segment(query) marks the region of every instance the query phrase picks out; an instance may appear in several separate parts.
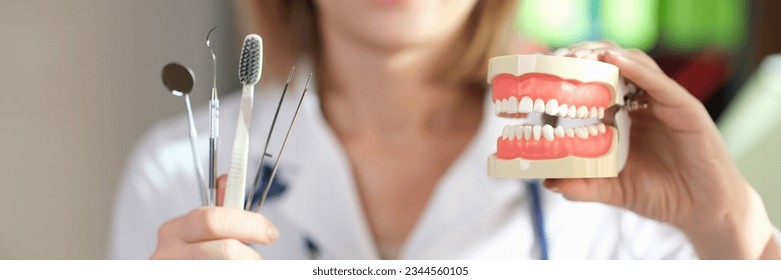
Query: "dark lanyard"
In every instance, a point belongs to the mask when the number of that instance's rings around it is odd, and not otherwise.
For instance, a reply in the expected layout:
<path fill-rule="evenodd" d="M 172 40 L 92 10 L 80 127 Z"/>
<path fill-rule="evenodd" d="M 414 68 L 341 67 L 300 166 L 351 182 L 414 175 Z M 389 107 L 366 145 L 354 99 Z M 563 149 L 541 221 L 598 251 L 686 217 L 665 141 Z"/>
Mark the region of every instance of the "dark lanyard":
<path fill-rule="evenodd" d="M 541 260 L 549 260 L 548 243 L 545 228 L 545 223 L 542 206 L 542 201 L 540 191 L 540 180 L 529 180 L 531 181 L 526 181 L 528 192 L 530 198 L 532 214 L 532 219 L 536 241 L 539 246 L 540 256 Z"/>

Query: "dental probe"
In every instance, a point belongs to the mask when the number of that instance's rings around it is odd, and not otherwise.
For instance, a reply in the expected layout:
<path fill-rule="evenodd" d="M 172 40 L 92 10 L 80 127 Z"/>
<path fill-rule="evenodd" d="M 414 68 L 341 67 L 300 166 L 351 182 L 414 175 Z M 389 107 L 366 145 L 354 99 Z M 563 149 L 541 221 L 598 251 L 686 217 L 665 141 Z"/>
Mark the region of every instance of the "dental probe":
<path fill-rule="evenodd" d="M 264 161 L 266 157 L 270 157 L 267 151 L 272 134 L 285 96 L 290 82 L 295 71 L 295 67 L 292 67 L 290 71 L 281 95 L 268 133 L 263 152 L 254 181 L 250 188 L 249 194 L 254 194 L 262 174 L 263 166 Z M 252 200 L 251 196 L 247 200 L 245 206 L 245 210 L 251 211 L 252 204 Z"/>
<path fill-rule="evenodd" d="M 208 191 L 202 172 L 202 165 L 200 161 L 200 157 L 198 152 L 197 133 L 194 123 L 192 108 L 189 97 L 189 93 L 192 89 L 194 84 L 194 76 L 191 70 L 177 63 L 170 63 L 162 69 L 162 79 L 164 84 L 173 95 L 179 97 L 183 96 L 188 116 L 189 130 L 189 136 L 191 145 L 193 161 L 200 190 L 202 205 L 209 205 Z"/>
<path fill-rule="evenodd" d="M 209 147 L 209 165 L 208 176 L 209 182 L 208 187 L 209 191 L 208 204 L 210 206 L 216 205 L 216 161 L 218 145 L 219 121 L 219 103 L 218 94 L 216 86 L 217 74 L 217 66 L 216 57 L 210 43 L 210 37 L 213 31 L 220 26 L 216 26 L 208 32 L 206 39 L 206 44 L 212 56 L 213 68 L 213 82 L 209 105 L 210 134 Z"/>
<path fill-rule="evenodd" d="M 312 74 L 310 73 L 301 96 L 298 103 L 292 119 L 287 131 L 281 147 L 279 151 L 270 176 L 268 181 L 263 191 L 263 193 L 256 209 L 256 212 L 259 213 L 262 206 L 267 196 L 274 179 L 280 162 L 289 137 L 297 119 L 302 104 L 308 90 L 309 85 L 312 78 Z"/>
<path fill-rule="evenodd" d="M 243 87 L 241 98 L 235 137 L 225 193 L 223 206 L 238 209 L 244 209 L 244 202 L 246 194 L 246 187 L 247 167 L 249 147 L 249 130 L 251 126 L 254 95 L 254 87 L 258 82 L 261 76 L 262 58 L 262 38 L 255 34 L 251 34 L 245 37 L 241 53 L 238 73 L 239 79 Z"/>

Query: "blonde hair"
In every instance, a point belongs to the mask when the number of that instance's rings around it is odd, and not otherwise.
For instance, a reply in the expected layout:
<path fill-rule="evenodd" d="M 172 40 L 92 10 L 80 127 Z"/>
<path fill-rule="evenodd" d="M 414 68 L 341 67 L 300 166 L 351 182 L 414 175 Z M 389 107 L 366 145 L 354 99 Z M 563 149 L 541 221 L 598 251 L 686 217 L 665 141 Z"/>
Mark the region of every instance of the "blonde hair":
<path fill-rule="evenodd" d="M 320 61 L 322 47 L 320 35 L 317 28 L 318 14 L 313 0 L 234 0 L 234 7 L 242 33 L 257 33 L 264 37 L 264 75 L 268 75 L 279 82 L 286 77 L 289 67 L 295 64 L 300 57 L 307 57 L 315 62 Z M 488 1 L 478 1 L 452 45 L 433 61 L 436 75 L 432 77 L 433 81 L 471 88 L 484 89 L 488 58 L 495 56 L 505 54 L 510 50 L 510 37 L 512 33 L 512 18 L 516 10 L 516 0 L 492 0 Z M 320 70 L 315 68 L 316 73 Z"/>

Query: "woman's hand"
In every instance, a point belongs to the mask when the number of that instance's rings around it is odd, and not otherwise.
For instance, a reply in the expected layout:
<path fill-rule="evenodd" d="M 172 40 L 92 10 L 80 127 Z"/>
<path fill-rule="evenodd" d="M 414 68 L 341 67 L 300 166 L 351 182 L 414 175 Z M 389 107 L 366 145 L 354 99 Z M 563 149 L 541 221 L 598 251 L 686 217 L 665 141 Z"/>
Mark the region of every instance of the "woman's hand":
<path fill-rule="evenodd" d="M 625 208 L 649 218 L 674 225 L 686 234 L 701 258 L 751 259 L 764 258 L 779 258 L 778 249 L 772 234 L 772 226 L 759 196 L 740 173 L 722 141 L 719 132 L 702 104 L 681 86 L 664 74 L 656 63 L 642 51 L 623 49 L 610 42 L 588 42 L 558 52 L 563 55 L 600 60 L 617 66 L 624 77 L 646 92 L 648 99 L 648 109 L 632 112 L 632 124 L 629 156 L 625 167 L 617 178 L 546 180 L 545 184 L 548 189 L 561 193 L 569 200 L 601 202 Z"/>
<path fill-rule="evenodd" d="M 279 232 L 270 222 L 260 215 L 242 210 L 219 207 L 201 207 L 165 223 L 158 229 L 158 244 L 150 259 L 261 259 L 260 255 L 246 244 L 252 243 L 259 244 L 270 244 L 278 238 Z M 226 176 L 218 178 L 218 188 L 222 189 L 226 182 Z"/>

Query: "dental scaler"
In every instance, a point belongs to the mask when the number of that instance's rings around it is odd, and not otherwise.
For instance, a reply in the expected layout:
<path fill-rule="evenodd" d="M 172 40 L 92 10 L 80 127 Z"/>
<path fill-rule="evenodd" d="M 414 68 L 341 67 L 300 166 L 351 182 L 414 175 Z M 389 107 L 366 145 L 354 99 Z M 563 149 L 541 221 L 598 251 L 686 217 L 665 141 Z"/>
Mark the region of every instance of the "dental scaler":
<path fill-rule="evenodd" d="M 625 106 L 626 86 L 616 66 L 598 61 L 576 58 L 547 55 L 510 55 L 490 58 L 487 82 L 491 84 L 495 115 L 503 118 L 532 120 L 531 116 L 543 115 L 543 123 L 534 124 L 506 125 L 497 141 L 496 153 L 488 157 L 488 176 L 514 178 L 581 178 L 616 177 L 625 165 L 628 154 L 630 122 L 628 110 Z"/>
<path fill-rule="evenodd" d="M 212 33 L 218 27 L 216 26 L 207 33 L 206 44 L 212 56 L 213 68 L 213 81 L 209 104 L 209 127 L 210 131 L 209 152 L 209 167 L 208 171 L 209 187 L 209 205 L 212 206 L 216 205 L 216 167 L 217 163 L 216 161 L 218 148 L 219 120 L 219 102 L 217 88 L 217 69 L 216 56 L 211 46 L 210 38 Z"/>

